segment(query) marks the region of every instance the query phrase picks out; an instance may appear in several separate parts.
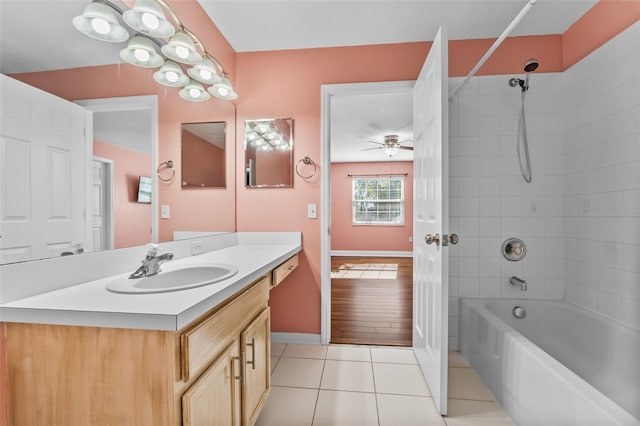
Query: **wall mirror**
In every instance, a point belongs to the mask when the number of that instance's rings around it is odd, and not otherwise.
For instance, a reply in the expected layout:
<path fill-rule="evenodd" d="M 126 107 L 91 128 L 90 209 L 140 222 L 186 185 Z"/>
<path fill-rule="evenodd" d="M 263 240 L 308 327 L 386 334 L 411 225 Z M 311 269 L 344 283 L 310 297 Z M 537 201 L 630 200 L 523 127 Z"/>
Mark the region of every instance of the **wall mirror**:
<path fill-rule="evenodd" d="M 226 188 L 225 146 L 226 122 L 210 122 L 208 123 L 183 123 L 181 129 L 182 169 L 182 185 L 184 189 L 205 187 L 214 188 Z"/>
<path fill-rule="evenodd" d="M 249 120 L 244 122 L 245 148 L 245 187 L 293 187 L 293 119 L 289 118 Z"/>
<path fill-rule="evenodd" d="M 90 39 L 73 28 L 72 19 L 82 11 L 84 5 L 77 2 L 41 2 L 22 1 L 3 3 L 0 18 L 0 72 L 37 88 L 68 100 L 120 98 L 156 94 L 159 119 L 150 129 L 150 109 L 133 105 L 128 111 L 94 111 L 94 136 L 101 148 L 100 152 L 94 149 L 94 157 L 98 157 L 106 174 L 113 172 L 113 180 L 122 180 L 125 190 L 113 192 L 112 198 L 116 206 L 113 224 L 113 236 L 93 238 L 90 246 L 55 249 L 48 255 L 30 257 L 31 260 L 60 256 L 65 251 L 77 253 L 141 245 L 155 241 L 162 242 L 176 239 L 176 233 L 189 237 L 235 231 L 235 125 L 235 106 L 232 102 L 212 99 L 204 103 L 188 103 L 180 99 L 175 90 L 159 85 L 151 78 L 148 70 L 121 63 L 119 52 L 125 46 L 117 43 L 109 44 Z M 190 122 L 209 123 L 226 122 L 226 155 L 224 187 L 190 191 L 181 186 L 181 124 Z M 160 163 L 172 159 L 176 164 L 176 176 L 172 182 L 157 182 L 156 172 Z M 152 177 L 151 203 L 138 201 L 141 177 Z M 71 50 L 83 52 L 81 57 L 94 61 L 93 66 L 69 61 Z M 160 204 L 169 204 L 171 216 L 167 219 L 159 217 Z M 118 139 L 101 135 L 102 130 L 123 131 Z M 119 227 L 130 230 L 126 236 L 136 236 L 135 240 L 119 239 Z M 18 23 L 27 10 L 38 18 L 26 23 Z M 41 44 L 31 49 L 22 48 L 25 37 Z M 127 172 L 120 174 L 120 167 L 125 159 L 129 163 Z M 0 264 L 22 261 L 22 259 L 1 259 Z M 10 173 L 5 185 L 15 186 Z M 50 55 L 33 55 L 44 50 Z M 0 235 L 4 227 L 0 216 Z M 8 205 L 0 199 L 0 207 Z M 132 154 L 119 155 L 126 151 Z M 155 140 L 151 132 L 157 133 Z"/>

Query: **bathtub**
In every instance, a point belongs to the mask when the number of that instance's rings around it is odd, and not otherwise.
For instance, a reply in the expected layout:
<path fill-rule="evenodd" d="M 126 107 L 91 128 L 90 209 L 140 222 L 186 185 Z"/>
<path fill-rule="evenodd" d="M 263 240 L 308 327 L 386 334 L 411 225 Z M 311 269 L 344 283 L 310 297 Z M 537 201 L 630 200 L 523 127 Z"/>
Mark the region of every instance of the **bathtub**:
<path fill-rule="evenodd" d="M 460 351 L 494 396 L 517 425 L 640 425 L 640 333 L 632 329 L 570 304 L 558 301 L 535 300 L 462 298 L 460 302 Z M 515 306 L 522 306 L 526 312 L 525 318 L 517 319 L 511 312 Z"/>

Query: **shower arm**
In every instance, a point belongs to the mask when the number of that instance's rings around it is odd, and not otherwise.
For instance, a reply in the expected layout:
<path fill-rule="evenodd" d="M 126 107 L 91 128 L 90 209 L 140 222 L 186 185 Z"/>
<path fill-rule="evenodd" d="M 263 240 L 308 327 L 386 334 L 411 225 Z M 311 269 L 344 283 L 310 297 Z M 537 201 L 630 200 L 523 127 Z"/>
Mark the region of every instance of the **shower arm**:
<path fill-rule="evenodd" d="M 462 83 L 458 86 L 450 96 L 449 98 L 450 102 L 455 96 L 465 85 L 472 76 L 483 66 L 486 61 L 501 44 L 504 40 L 513 30 L 530 10 L 535 5 L 538 0 L 528 0 L 526 4 L 498 38 L 465 78 Z"/>

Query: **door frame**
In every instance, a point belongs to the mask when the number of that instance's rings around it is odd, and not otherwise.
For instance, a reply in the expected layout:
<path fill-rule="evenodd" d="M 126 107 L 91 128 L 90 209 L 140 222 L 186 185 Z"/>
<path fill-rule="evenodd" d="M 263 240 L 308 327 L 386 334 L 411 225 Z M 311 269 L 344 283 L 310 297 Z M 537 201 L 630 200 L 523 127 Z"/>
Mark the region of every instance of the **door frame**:
<path fill-rule="evenodd" d="M 103 112 L 148 110 L 150 113 L 150 126 L 151 160 L 150 171 L 152 180 L 151 215 L 151 243 L 158 243 L 159 227 L 158 180 L 156 168 L 159 163 L 158 158 L 158 95 L 143 95 L 136 96 L 75 100 L 74 102 L 82 106 L 92 113 Z M 92 169 L 92 161 L 87 161 L 87 173 L 91 173 Z M 91 146 L 89 152 L 93 153 L 93 137 L 91 141 L 87 141 Z"/>
<path fill-rule="evenodd" d="M 320 165 L 321 175 L 321 200 L 320 205 L 321 251 L 321 344 L 328 344 L 331 337 L 331 190 L 331 163 L 330 158 L 331 110 L 331 100 L 334 96 L 357 95 L 395 93 L 412 91 L 415 81 L 411 80 L 393 81 L 366 83 L 354 83 L 321 85 L 321 161 Z"/>
<path fill-rule="evenodd" d="M 93 158 L 93 162 L 100 162 L 104 168 L 106 184 L 108 184 L 102 187 L 107 189 L 103 189 L 105 201 L 104 210 L 106 218 L 105 222 L 107 225 L 107 236 L 106 241 L 107 249 L 113 249 L 115 241 L 114 204 L 114 181 L 115 177 L 114 170 L 114 161 L 110 159 L 94 156 Z"/>

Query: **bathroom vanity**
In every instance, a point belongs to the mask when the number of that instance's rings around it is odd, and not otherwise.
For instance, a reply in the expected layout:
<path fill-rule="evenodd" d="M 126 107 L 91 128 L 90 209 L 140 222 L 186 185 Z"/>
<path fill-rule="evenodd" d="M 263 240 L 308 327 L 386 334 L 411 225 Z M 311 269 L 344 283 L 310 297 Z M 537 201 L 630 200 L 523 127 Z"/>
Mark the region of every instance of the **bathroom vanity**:
<path fill-rule="evenodd" d="M 270 288 L 280 284 L 297 266 L 300 243 L 274 244 L 262 242 L 236 245 L 200 255 L 177 260 L 178 266 L 218 263 L 234 264 L 238 269 L 237 274 L 221 282 L 181 291 L 147 294 L 121 294 L 108 292 L 105 288 L 113 276 L 29 297 L 0 305 L 7 341 L 8 424 L 87 425 L 254 425 L 270 389 L 270 309 L 268 305 Z"/>

